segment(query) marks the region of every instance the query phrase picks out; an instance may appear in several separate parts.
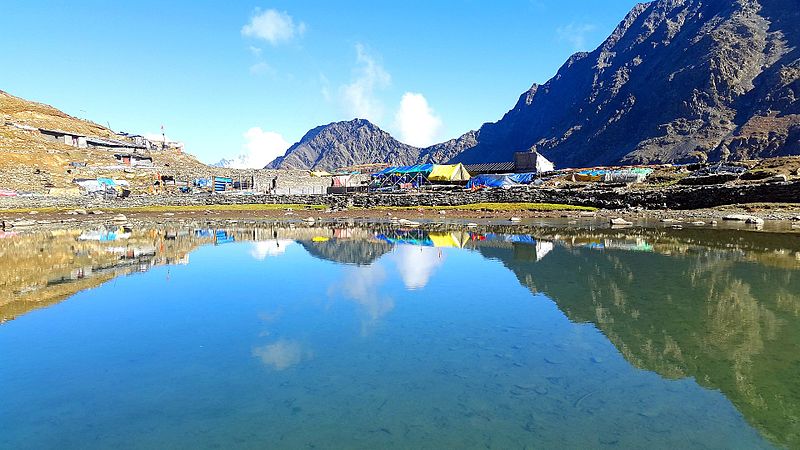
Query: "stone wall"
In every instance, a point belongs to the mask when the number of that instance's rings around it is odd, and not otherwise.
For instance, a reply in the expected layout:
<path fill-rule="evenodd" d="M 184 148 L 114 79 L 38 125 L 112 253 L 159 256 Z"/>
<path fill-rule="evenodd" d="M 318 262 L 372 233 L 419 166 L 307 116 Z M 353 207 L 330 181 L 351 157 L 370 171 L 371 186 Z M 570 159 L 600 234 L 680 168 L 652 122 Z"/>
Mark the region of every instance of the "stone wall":
<path fill-rule="evenodd" d="M 581 189 L 543 189 L 531 187 L 486 190 L 474 192 L 465 191 L 429 192 L 410 194 L 376 193 L 361 193 L 342 195 L 268 195 L 216 194 L 154 195 L 132 196 L 126 199 L 103 200 L 91 197 L 59 197 L 41 196 L 0 198 L 0 209 L 56 207 L 106 208 L 123 207 L 246 204 L 321 204 L 336 208 L 351 207 L 408 206 L 452 206 L 487 202 L 500 203 L 520 202 L 541 203 L 555 203 L 588 206 L 610 209 L 641 207 L 649 209 L 695 209 L 731 204 L 756 203 L 800 203 L 800 181 L 731 186 L 678 186 L 661 190 L 631 191 L 624 188 L 612 189 L 607 188 Z"/>

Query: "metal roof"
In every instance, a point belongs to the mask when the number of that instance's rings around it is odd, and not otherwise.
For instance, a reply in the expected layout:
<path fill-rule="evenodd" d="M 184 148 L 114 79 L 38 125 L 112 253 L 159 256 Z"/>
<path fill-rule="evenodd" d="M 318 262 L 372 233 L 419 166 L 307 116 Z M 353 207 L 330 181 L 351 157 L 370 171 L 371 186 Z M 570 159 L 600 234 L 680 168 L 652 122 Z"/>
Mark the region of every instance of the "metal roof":
<path fill-rule="evenodd" d="M 464 166 L 470 174 L 491 173 L 508 173 L 514 171 L 515 165 L 513 161 L 509 161 L 507 162 L 479 163 L 475 164 L 464 164 Z"/>

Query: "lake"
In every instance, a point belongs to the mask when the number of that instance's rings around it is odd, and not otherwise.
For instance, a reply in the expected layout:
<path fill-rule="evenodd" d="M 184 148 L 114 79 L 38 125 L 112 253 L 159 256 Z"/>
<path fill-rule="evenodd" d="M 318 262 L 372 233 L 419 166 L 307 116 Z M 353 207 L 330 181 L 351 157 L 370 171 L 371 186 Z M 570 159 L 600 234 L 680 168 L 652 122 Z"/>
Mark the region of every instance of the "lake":
<path fill-rule="evenodd" d="M 108 228 L 0 234 L 0 442 L 2 448 L 569 448 L 761 448 L 800 447 L 800 235 L 730 230 L 612 229 L 544 226 L 523 229 L 479 230 L 447 226 L 431 231 L 382 224 L 332 227 L 236 226 L 224 228 L 183 227 L 146 229 Z"/>

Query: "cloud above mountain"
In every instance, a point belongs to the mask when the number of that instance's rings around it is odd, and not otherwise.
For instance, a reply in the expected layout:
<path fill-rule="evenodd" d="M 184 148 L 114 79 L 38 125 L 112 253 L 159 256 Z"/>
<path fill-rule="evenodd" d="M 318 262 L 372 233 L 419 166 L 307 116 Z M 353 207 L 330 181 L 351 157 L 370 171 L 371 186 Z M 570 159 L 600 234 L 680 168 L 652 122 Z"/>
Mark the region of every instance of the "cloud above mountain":
<path fill-rule="evenodd" d="M 339 88 L 343 107 L 350 117 L 366 119 L 375 122 L 379 122 L 383 115 L 384 108 L 382 103 L 377 96 L 377 92 L 391 85 L 391 76 L 383 67 L 374 56 L 370 54 L 362 44 L 356 44 L 356 66 L 353 72 L 353 80 Z"/>
<path fill-rule="evenodd" d="M 442 126 L 442 120 L 429 105 L 426 98 L 422 94 L 410 92 L 406 92 L 401 99 L 400 106 L 395 116 L 395 127 L 399 132 L 399 138 L 401 142 L 418 147 L 426 147 L 437 142 Z"/>

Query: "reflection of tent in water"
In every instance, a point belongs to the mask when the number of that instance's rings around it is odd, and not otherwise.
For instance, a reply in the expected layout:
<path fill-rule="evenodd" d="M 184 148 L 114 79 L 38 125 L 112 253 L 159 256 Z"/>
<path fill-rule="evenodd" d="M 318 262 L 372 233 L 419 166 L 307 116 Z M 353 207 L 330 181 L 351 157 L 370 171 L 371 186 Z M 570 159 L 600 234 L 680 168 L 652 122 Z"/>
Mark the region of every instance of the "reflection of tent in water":
<path fill-rule="evenodd" d="M 653 252 L 654 250 L 653 246 L 642 239 L 630 240 L 624 240 L 622 241 L 610 239 L 605 239 L 601 240 L 591 241 L 580 246 L 592 249 L 596 249 L 600 250 L 607 249 L 644 252 Z"/>
<path fill-rule="evenodd" d="M 377 239 L 390 243 L 394 245 L 403 244 L 419 246 L 436 247 L 440 248 L 445 247 L 462 248 L 469 239 L 469 235 L 464 232 L 428 232 L 417 228 L 412 230 L 397 230 L 376 235 Z"/>
<path fill-rule="evenodd" d="M 228 243 L 235 242 L 235 237 L 230 233 L 226 231 L 222 230 L 217 230 L 214 237 L 215 241 L 214 240 L 215 245 L 225 244 Z"/>
<path fill-rule="evenodd" d="M 489 233 L 485 234 L 473 233 L 469 235 L 472 242 L 487 242 L 508 243 L 514 246 L 516 256 L 522 259 L 528 259 L 538 261 L 542 259 L 554 249 L 554 243 L 549 241 L 539 240 L 529 235 L 512 235 Z M 516 254 L 517 250 L 521 253 Z"/>
<path fill-rule="evenodd" d="M 110 242 L 123 239 L 128 239 L 131 235 L 131 230 L 121 227 L 113 230 L 105 230 L 107 229 L 86 231 L 81 234 L 78 238 L 79 241 L 89 241 Z"/>

